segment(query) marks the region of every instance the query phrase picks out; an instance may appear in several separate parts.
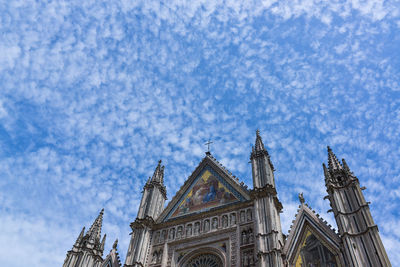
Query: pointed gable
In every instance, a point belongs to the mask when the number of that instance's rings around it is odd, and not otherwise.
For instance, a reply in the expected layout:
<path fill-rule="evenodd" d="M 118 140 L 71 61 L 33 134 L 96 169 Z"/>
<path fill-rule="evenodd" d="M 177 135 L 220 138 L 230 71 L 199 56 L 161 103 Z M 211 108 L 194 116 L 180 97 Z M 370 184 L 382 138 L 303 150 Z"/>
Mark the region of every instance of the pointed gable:
<path fill-rule="evenodd" d="M 238 182 L 236 178 L 221 165 L 210 153 L 206 153 L 206 155 L 192 174 L 186 181 L 174 197 L 160 216 L 159 221 L 168 221 L 166 220 L 177 218 L 191 214 L 203 212 L 234 203 L 245 201 L 250 199 L 249 193 L 246 187 Z"/>
<path fill-rule="evenodd" d="M 117 249 L 118 239 L 114 241 L 113 247 L 110 252 L 105 259 L 102 264 L 101 267 L 121 267 L 121 264 L 118 252 L 117 253 Z"/>
<path fill-rule="evenodd" d="M 342 260 L 340 254 L 340 239 L 337 233 L 317 214 L 306 204 L 302 203 L 299 208 L 298 212 L 291 228 L 283 249 L 284 254 L 285 254 L 290 266 L 308 266 L 309 263 L 312 264 L 317 261 L 319 262 L 323 261 L 325 265 L 322 266 L 335 266 L 333 267 L 343 266 Z"/>

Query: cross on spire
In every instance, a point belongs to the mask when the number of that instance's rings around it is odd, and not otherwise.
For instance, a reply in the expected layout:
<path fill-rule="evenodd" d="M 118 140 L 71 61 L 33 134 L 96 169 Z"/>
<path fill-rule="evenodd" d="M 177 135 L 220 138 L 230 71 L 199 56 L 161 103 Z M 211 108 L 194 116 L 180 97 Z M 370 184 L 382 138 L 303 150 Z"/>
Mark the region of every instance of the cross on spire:
<path fill-rule="evenodd" d="M 206 146 L 207 144 L 207 153 L 210 153 L 210 144 L 214 143 L 209 139 L 205 144 Z"/>

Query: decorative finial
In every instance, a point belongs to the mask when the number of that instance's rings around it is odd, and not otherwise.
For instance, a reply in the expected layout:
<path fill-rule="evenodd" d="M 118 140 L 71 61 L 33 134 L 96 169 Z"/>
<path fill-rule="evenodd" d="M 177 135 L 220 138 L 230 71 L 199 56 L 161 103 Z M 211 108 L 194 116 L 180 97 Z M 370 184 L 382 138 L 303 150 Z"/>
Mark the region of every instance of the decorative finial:
<path fill-rule="evenodd" d="M 303 192 L 302 192 L 298 194 L 298 197 L 301 204 L 305 203 L 305 200 L 303 196 Z"/>
<path fill-rule="evenodd" d="M 256 131 L 256 135 L 259 136 L 260 134 L 260 130 L 258 128 Z"/>
<path fill-rule="evenodd" d="M 113 249 L 116 249 L 118 244 L 118 239 L 116 239 L 113 245 Z"/>

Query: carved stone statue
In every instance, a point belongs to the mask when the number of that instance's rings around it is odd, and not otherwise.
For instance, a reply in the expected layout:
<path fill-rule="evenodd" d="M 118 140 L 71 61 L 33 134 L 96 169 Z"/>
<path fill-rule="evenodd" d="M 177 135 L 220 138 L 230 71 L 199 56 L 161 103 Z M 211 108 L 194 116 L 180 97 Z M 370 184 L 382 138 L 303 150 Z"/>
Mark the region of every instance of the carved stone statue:
<path fill-rule="evenodd" d="M 217 229 L 218 227 L 218 218 L 213 218 L 212 221 L 212 229 Z"/>
<path fill-rule="evenodd" d="M 183 234 L 183 227 L 181 226 L 180 225 L 177 229 L 176 238 L 181 238 Z"/>
<path fill-rule="evenodd" d="M 245 211 L 241 211 L 240 214 L 240 222 L 243 223 L 246 221 L 246 216 Z"/>
<path fill-rule="evenodd" d="M 230 223 L 231 225 L 235 225 L 236 223 L 236 214 L 235 213 L 231 213 L 230 218 Z"/>
<path fill-rule="evenodd" d="M 223 215 L 222 218 L 222 227 L 224 228 L 228 227 L 228 220 L 227 215 Z"/>
<path fill-rule="evenodd" d="M 162 259 L 163 251 L 161 248 L 158 254 L 157 262 L 161 263 Z"/>
<path fill-rule="evenodd" d="M 160 243 L 161 242 L 160 239 L 160 232 L 158 232 L 155 234 L 155 238 L 154 239 L 156 243 Z"/>
<path fill-rule="evenodd" d="M 241 266 L 248 266 L 248 257 L 247 253 L 244 253 L 243 256 L 243 265 Z"/>
<path fill-rule="evenodd" d="M 249 243 L 254 243 L 254 238 L 253 233 L 251 228 L 248 232 L 249 238 Z"/>
<path fill-rule="evenodd" d="M 298 197 L 301 204 L 302 204 L 306 201 L 305 200 L 303 196 L 303 192 L 302 192 L 298 194 Z"/>
<path fill-rule="evenodd" d="M 198 235 L 200 230 L 200 223 L 198 222 L 196 222 L 194 226 L 194 235 Z"/>
<path fill-rule="evenodd" d="M 252 211 L 253 210 L 249 209 L 247 211 L 247 221 L 252 221 Z"/>
<path fill-rule="evenodd" d="M 210 223 L 208 219 L 204 221 L 204 232 L 208 232 L 210 229 Z"/>
<path fill-rule="evenodd" d="M 246 232 L 244 231 L 242 231 L 242 238 L 241 236 L 242 240 L 242 245 L 246 244 L 246 240 L 247 242 L 246 237 Z"/>
<path fill-rule="evenodd" d="M 169 239 L 172 240 L 175 238 L 175 228 L 171 228 L 169 232 Z"/>
<path fill-rule="evenodd" d="M 192 235 L 192 224 L 188 224 L 190 225 L 187 225 L 186 230 L 186 236 L 189 237 Z"/>
<path fill-rule="evenodd" d="M 167 234 L 166 230 L 163 230 L 160 237 L 160 243 L 163 243 L 165 241 Z"/>
<path fill-rule="evenodd" d="M 152 255 L 152 260 L 151 261 L 152 263 L 156 263 L 157 261 L 158 255 L 157 251 L 154 251 Z"/>

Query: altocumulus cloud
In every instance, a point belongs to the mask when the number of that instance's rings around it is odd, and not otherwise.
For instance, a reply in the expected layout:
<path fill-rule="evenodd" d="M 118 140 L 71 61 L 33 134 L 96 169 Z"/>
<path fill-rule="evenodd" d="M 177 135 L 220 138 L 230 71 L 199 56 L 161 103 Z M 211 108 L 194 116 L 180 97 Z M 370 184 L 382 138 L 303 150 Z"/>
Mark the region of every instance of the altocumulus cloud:
<path fill-rule="evenodd" d="M 104 231 L 108 236 L 105 252 L 110 249 L 113 239 L 120 238 L 119 252 L 124 260 L 129 240 L 129 223 L 135 218 L 141 190 L 146 178 L 152 174 L 158 159 L 163 159 L 169 199 L 173 195 L 202 158 L 205 140 L 211 137 L 214 141 L 211 152 L 248 186 L 252 183 L 248 159 L 255 129 L 259 128 L 274 162 L 279 195 L 284 205 L 282 223 L 286 233 L 296 212 L 298 192 L 303 192 L 308 203 L 333 224 L 335 220 L 325 212 L 329 205 L 321 199 L 325 196 L 321 163 L 326 160 L 326 144 L 331 145 L 338 156 L 346 158 L 350 167 L 368 189 L 365 193 L 392 263 L 400 261 L 399 207 L 400 187 L 399 147 L 400 109 L 400 56 L 398 49 L 400 40 L 399 5 L 397 1 L 245 1 L 123 1 L 13 1 L 0 3 L 0 230 L 0 261 L 7 266 L 61 266 L 67 250 L 71 248 L 82 226 L 89 226 L 101 208 L 105 208 Z"/>

